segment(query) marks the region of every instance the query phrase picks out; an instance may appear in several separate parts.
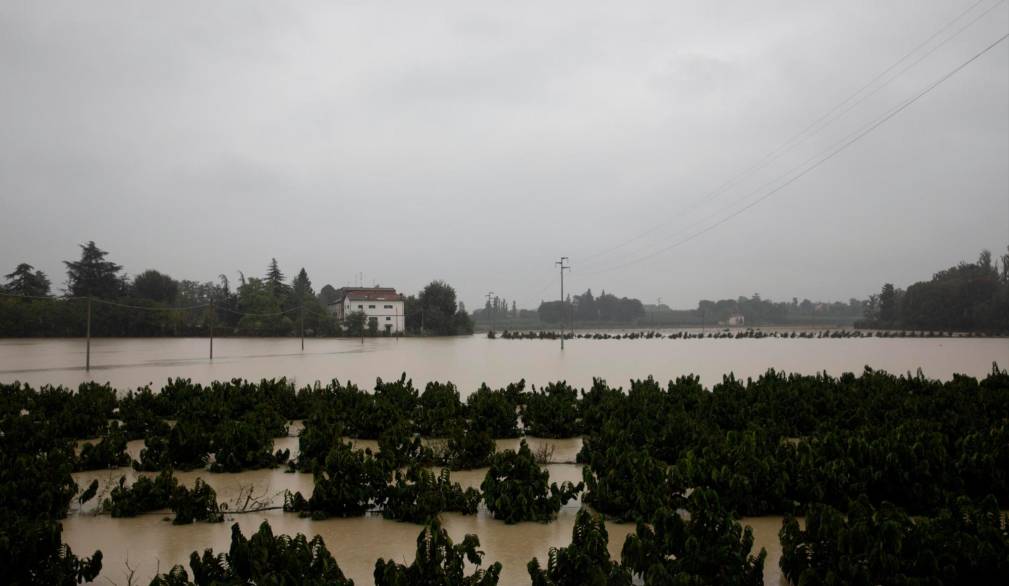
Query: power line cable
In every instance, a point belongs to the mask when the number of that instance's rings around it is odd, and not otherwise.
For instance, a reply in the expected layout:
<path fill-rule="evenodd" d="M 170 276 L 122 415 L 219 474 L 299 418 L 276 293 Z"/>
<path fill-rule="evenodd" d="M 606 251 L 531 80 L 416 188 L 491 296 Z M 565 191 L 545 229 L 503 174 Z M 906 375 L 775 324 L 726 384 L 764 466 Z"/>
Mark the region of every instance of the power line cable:
<path fill-rule="evenodd" d="M 0 290 L 0 296 L 11 298 L 42 300 L 55 301 L 66 301 L 83 300 L 87 297 L 82 297 L 66 296 L 62 297 L 50 296 L 36 296 L 16 294 L 10 293 Z"/>
<path fill-rule="evenodd" d="M 197 305 L 180 307 L 164 307 L 142 306 L 130 305 L 98 298 L 92 298 L 93 302 L 106 305 L 129 309 L 152 311 L 180 311 L 191 310 L 209 307 L 210 303 Z"/>
<path fill-rule="evenodd" d="M 608 268 L 588 272 L 589 276 L 620 269 L 640 263 L 688 242 L 714 229 L 755 206 L 796 181 L 832 158 L 901 112 L 980 57 L 998 45 L 1009 37 L 1007 33 L 926 87 L 917 94 L 899 105 L 871 124 L 842 140 L 840 145 L 834 148 L 824 156 L 780 185 L 765 193 L 757 199 L 722 219 L 693 234 L 641 257 Z"/>
<path fill-rule="evenodd" d="M 956 16 L 867 82 L 805 127 L 753 164 L 734 175 L 717 187 L 689 203 L 677 215 L 689 214 L 700 204 L 706 201 L 715 199 L 739 183 L 741 179 L 761 170 L 790 150 L 829 126 L 913 67 L 1006 1 L 1000 0 L 969 21 L 887 80 L 869 92 L 862 94 L 913 55 L 987 0 L 979 0 Z M 586 264 L 593 264 L 592 260 L 618 250 L 663 228 L 667 227 L 667 223 L 660 223 L 635 236 L 607 249 L 582 257 Z M 838 115 L 831 117 L 836 111 L 844 108 Z"/>

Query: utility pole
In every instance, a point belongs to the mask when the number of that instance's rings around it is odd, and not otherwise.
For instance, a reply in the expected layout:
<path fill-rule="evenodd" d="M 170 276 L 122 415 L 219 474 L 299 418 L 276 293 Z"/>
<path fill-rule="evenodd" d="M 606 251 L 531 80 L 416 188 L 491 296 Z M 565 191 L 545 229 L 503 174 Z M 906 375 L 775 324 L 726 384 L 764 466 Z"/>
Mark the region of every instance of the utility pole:
<path fill-rule="evenodd" d="M 563 325 L 563 319 L 565 311 L 564 282 L 564 270 L 570 270 L 571 267 L 566 264 L 568 257 L 561 257 L 560 260 L 555 262 L 555 265 L 559 267 L 560 273 L 560 285 L 561 317 L 561 349 L 564 350 L 564 341 L 565 333 Z"/>
<path fill-rule="evenodd" d="M 304 351 L 304 306 L 303 303 L 300 307 L 300 324 L 301 346 L 301 350 Z"/>
<path fill-rule="evenodd" d="M 90 371 L 90 353 L 91 331 L 92 298 L 89 295 L 87 305 L 86 332 L 86 371 Z"/>
<path fill-rule="evenodd" d="M 215 314 L 214 301 L 215 300 L 211 299 L 209 307 L 210 311 L 210 324 L 209 331 L 210 335 L 209 344 L 209 357 L 212 362 L 213 358 L 213 348 L 214 336 Z"/>
<path fill-rule="evenodd" d="M 487 301 L 486 310 L 489 314 L 491 325 L 491 332 L 494 332 L 495 311 L 490 302 L 492 297 L 494 293 L 489 291 L 486 295 Z"/>

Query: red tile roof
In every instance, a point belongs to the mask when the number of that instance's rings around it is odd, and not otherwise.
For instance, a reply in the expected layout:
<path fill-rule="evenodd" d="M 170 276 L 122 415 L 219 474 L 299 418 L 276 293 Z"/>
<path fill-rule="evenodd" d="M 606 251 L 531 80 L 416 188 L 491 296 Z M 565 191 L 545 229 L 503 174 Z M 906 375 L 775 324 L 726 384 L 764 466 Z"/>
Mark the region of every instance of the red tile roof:
<path fill-rule="evenodd" d="M 349 297 L 351 301 L 404 301 L 403 295 L 397 293 L 394 288 L 374 287 L 376 288 L 342 288 L 337 291 L 339 300 Z"/>

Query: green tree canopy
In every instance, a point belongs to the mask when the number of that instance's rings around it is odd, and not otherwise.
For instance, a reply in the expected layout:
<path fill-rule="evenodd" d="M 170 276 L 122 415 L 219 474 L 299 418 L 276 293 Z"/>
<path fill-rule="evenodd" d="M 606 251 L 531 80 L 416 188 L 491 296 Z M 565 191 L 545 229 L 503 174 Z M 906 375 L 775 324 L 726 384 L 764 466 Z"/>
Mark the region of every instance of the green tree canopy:
<path fill-rule="evenodd" d="M 305 303 L 307 299 L 316 297 L 310 280 L 305 269 L 301 268 L 297 276 L 293 279 L 291 287 L 292 293 L 292 297 L 295 303 Z"/>
<path fill-rule="evenodd" d="M 339 297 L 336 289 L 331 284 L 327 284 L 323 286 L 318 295 L 320 303 L 324 306 L 330 305 L 337 302 Z"/>
<path fill-rule="evenodd" d="M 122 290 L 122 284 L 119 273 L 122 267 L 116 263 L 106 260 L 107 252 L 97 247 L 94 241 L 90 241 L 86 244 L 80 245 L 82 251 L 80 261 L 63 261 L 67 268 L 67 292 L 73 296 L 92 296 L 108 298 L 118 297 Z"/>
<path fill-rule="evenodd" d="M 423 323 L 423 332 L 439 335 L 451 335 L 472 333 L 473 328 L 472 321 L 461 303 L 457 303 L 455 289 L 442 280 L 435 280 L 426 286 L 417 297 L 416 302 L 408 299 L 406 305 L 407 314 L 406 319 L 408 325 Z"/>
<path fill-rule="evenodd" d="M 174 301 L 179 292 L 179 284 L 169 276 L 158 271 L 149 269 L 134 277 L 132 288 L 132 293 L 137 297 L 163 303 L 170 303 Z"/>
<path fill-rule="evenodd" d="M 50 281 L 43 271 L 39 270 L 33 270 L 33 266 L 26 263 L 20 263 L 12 273 L 5 275 L 7 282 L 2 289 L 5 292 L 10 294 L 37 297 L 44 297 L 49 295 L 50 289 Z"/>
<path fill-rule="evenodd" d="M 272 258 L 263 281 L 274 298 L 281 301 L 285 299 L 290 292 L 289 286 L 285 283 L 286 277 L 280 269 L 276 258 Z"/>

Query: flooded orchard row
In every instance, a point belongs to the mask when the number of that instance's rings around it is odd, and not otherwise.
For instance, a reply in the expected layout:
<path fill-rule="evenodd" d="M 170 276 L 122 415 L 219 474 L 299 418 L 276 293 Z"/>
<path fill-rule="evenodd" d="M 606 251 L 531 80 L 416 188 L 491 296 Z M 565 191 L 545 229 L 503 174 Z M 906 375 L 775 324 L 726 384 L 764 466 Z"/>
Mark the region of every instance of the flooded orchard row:
<path fill-rule="evenodd" d="M 187 567 L 190 553 L 212 547 L 219 554 L 230 546 L 230 526 L 237 522 L 247 537 L 266 519 L 276 534 L 321 536 L 348 578 L 362 585 L 371 584 L 375 561 L 380 557 L 406 563 L 413 561 L 417 537 L 423 526 L 384 519 L 380 515 L 316 521 L 277 509 L 252 513 L 228 514 L 224 523 L 172 526 L 170 511 L 120 519 L 94 513 L 103 495 L 124 475 L 129 484 L 140 474 L 128 467 L 112 470 L 74 473 L 78 485 L 84 487 L 97 478 L 100 484 L 98 495 L 81 510 L 75 508 L 63 523 L 63 539 L 77 554 L 89 554 L 96 549 L 102 550 L 104 566 L 100 580 L 126 584 L 127 563 L 136 573 L 134 583 L 146 583 L 156 572 L 165 572 L 177 563 Z M 563 507 L 555 520 L 549 523 L 524 522 L 510 526 L 491 517 L 483 507 L 474 517 L 445 512 L 440 516 L 449 535 L 457 541 L 470 532 L 479 536 L 486 565 L 497 561 L 502 563 L 501 585 L 529 584 L 526 564 L 536 556 L 544 563 L 550 548 L 568 546 L 581 500 L 576 500 Z M 271 506 L 282 507 L 284 490 L 310 495 L 314 485 L 311 473 L 288 473 L 283 468 L 228 473 L 210 473 L 207 469 L 174 473 L 181 483 L 191 487 L 199 476 L 216 490 L 219 501 L 234 510 L 250 496 Z M 782 581 L 778 562 L 781 552 L 778 536 L 782 518 L 777 516 L 745 518 L 741 522 L 754 528 L 756 552 L 763 546 L 769 554 L 764 567 L 765 584 L 776 585 Z M 551 453 L 551 462 L 574 462 L 582 440 L 525 438 L 534 452 Z M 626 535 L 634 532 L 635 524 L 607 522 L 611 558 L 618 559 Z M 582 465 L 570 463 L 546 463 L 551 482 L 580 481 Z M 487 468 L 452 472 L 452 479 L 463 486 L 479 488 Z M 296 436 L 274 441 L 274 449 L 299 450 Z M 516 449 L 520 439 L 497 440 L 497 450 Z M 127 451 L 136 459 L 143 446 L 142 439 L 129 442 Z M 377 448 L 376 441 L 352 440 L 356 448 Z"/>

